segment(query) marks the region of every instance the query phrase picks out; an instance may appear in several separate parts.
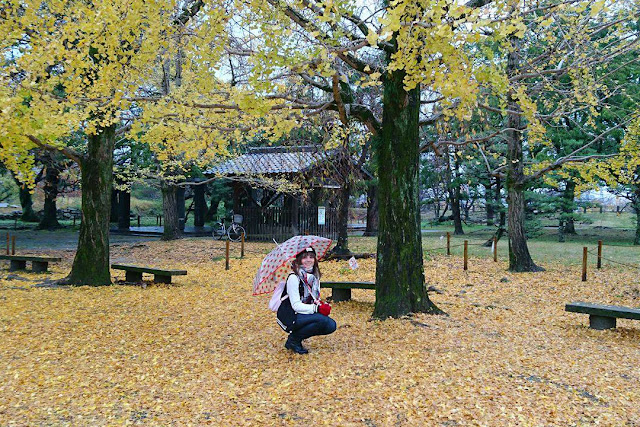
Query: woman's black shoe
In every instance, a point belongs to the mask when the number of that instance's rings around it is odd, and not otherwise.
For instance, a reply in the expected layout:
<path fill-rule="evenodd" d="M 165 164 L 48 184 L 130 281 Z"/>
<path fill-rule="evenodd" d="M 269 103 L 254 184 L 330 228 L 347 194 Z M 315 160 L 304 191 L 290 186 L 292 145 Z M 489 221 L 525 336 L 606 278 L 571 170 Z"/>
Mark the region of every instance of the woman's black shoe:
<path fill-rule="evenodd" d="M 305 354 L 309 353 L 307 349 L 303 347 L 301 343 L 297 343 L 291 342 L 288 340 L 285 344 L 285 348 L 286 348 L 293 351 L 298 354 Z"/>

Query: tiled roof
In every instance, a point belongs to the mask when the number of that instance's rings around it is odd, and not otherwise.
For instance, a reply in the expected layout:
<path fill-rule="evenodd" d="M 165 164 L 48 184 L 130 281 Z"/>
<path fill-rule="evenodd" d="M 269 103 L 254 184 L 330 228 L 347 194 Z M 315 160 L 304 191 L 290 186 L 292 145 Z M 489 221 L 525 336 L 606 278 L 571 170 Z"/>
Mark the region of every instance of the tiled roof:
<path fill-rule="evenodd" d="M 306 146 L 302 147 L 263 147 L 250 149 L 248 153 L 222 163 L 211 168 L 204 173 L 211 176 L 215 174 L 226 175 L 278 174 L 279 173 L 296 173 L 304 171 L 327 157 L 327 154 L 313 146 Z"/>

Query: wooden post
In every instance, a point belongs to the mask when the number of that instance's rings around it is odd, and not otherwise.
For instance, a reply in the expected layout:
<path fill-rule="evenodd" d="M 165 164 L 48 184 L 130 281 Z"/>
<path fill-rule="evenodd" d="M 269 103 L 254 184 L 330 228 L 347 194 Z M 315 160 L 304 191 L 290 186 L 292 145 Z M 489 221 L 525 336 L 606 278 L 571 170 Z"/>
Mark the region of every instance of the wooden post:
<path fill-rule="evenodd" d="M 468 242 L 466 239 L 464 242 L 464 269 L 465 271 L 468 270 Z"/>
<path fill-rule="evenodd" d="M 6 234 L 6 255 L 9 255 L 10 253 L 10 235 L 8 231 Z"/>
<path fill-rule="evenodd" d="M 140 215 L 138 215 L 137 218 L 137 226 L 139 227 L 141 226 L 141 222 Z"/>
<path fill-rule="evenodd" d="M 242 232 L 241 237 L 241 258 L 244 258 L 245 238 L 245 234 L 246 233 Z"/>
<path fill-rule="evenodd" d="M 12 246 L 11 255 L 15 255 L 16 238 L 15 234 L 14 236 L 13 234 L 11 241 L 12 239 Z"/>
<path fill-rule="evenodd" d="M 583 254 L 582 273 L 582 280 L 583 282 L 587 280 L 587 252 L 588 248 L 587 247 L 583 247 Z"/>
<path fill-rule="evenodd" d="M 450 248 L 450 232 L 447 232 L 447 255 L 451 255 Z"/>
<path fill-rule="evenodd" d="M 76 224 L 76 216 L 77 215 L 73 214 L 73 226 L 77 225 Z"/>
<path fill-rule="evenodd" d="M 159 219 L 160 224 L 158 225 L 162 226 L 162 214 L 161 216 L 160 214 Z"/>
<path fill-rule="evenodd" d="M 493 258 L 494 262 L 497 262 L 497 238 L 498 237 L 494 236 L 493 241 Z"/>
<path fill-rule="evenodd" d="M 225 270 L 229 270 L 230 266 L 229 262 L 230 244 L 230 240 L 227 239 L 226 242 L 226 253 L 225 257 L 226 259 Z"/>
<path fill-rule="evenodd" d="M 598 243 L 597 263 L 597 269 L 600 269 L 602 264 L 601 262 L 602 258 L 602 240 L 599 240 Z"/>

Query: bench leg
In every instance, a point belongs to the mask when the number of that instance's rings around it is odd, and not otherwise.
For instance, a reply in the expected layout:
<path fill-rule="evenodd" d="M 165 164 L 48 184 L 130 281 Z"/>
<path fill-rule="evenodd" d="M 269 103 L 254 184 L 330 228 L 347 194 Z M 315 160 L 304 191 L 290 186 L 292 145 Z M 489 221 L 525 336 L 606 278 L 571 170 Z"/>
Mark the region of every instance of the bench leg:
<path fill-rule="evenodd" d="M 32 261 L 32 270 L 35 272 L 47 272 L 48 270 L 48 262 L 40 261 Z"/>
<path fill-rule="evenodd" d="M 336 288 L 332 289 L 332 298 L 333 302 L 349 301 L 351 298 L 351 289 L 343 289 Z"/>
<path fill-rule="evenodd" d="M 125 276 L 126 283 L 127 282 L 141 282 L 142 280 L 142 273 L 140 272 L 126 271 Z"/>
<path fill-rule="evenodd" d="M 164 275 L 154 274 L 154 282 L 159 283 L 165 283 L 170 284 L 172 276 L 168 275 Z"/>
<path fill-rule="evenodd" d="M 589 318 L 590 328 L 600 330 L 615 328 L 616 326 L 616 317 L 607 317 L 594 315 L 590 315 Z"/>
<path fill-rule="evenodd" d="M 25 270 L 26 270 L 26 261 L 16 260 L 10 260 L 10 271 Z"/>

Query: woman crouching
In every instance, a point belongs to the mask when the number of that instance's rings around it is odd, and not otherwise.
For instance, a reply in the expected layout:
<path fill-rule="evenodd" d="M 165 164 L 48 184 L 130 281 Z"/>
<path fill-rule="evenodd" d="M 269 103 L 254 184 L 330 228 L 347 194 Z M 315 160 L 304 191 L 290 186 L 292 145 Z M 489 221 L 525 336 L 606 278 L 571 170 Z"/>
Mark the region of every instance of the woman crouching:
<path fill-rule="evenodd" d="M 286 348 L 300 354 L 305 354 L 309 351 L 302 345 L 302 341 L 312 336 L 332 334 L 336 329 L 336 322 L 329 317 L 331 306 L 320 300 L 320 280 L 321 276 L 314 248 L 309 247 L 298 254 L 292 264 L 293 273 L 289 275 L 286 284 L 286 289 L 292 308 L 295 313 L 295 321 L 285 345 Z"/>

